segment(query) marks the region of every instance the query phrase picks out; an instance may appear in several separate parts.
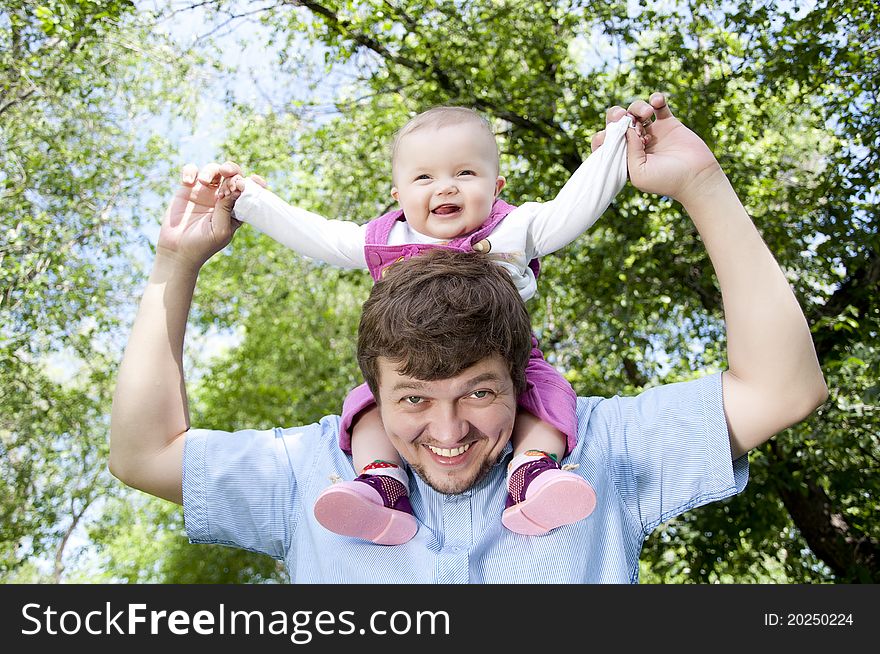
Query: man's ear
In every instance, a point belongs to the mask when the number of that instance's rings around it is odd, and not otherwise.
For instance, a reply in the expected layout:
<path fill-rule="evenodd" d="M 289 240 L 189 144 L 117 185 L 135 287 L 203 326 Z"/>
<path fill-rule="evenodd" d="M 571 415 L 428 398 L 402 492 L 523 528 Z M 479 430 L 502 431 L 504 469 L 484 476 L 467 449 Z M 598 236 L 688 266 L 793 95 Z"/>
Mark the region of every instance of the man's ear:
<path fill-rule="evenodd" d="M 500 194 L 501 190 L 505 187 L 506 183 L 506 179 L 502 176 L 498 176 L 496 181 L 496 185 L 495 196 L 496 197 Z"/>

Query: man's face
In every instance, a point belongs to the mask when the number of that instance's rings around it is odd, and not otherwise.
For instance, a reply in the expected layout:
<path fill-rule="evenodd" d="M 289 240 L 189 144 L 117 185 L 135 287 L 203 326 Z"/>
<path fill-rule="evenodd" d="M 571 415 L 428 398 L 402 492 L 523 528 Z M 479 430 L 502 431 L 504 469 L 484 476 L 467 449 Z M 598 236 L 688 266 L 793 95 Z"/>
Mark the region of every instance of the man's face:
<path fill-rule="evenodd" d="M 399 203 L 410 226 L 421 234 L 440 239 L 450 240 L 473 232 L 487 220 L 495 199 L 505 184 L 504 178 L 498 175 L 497 151 L 493 137 L 475 123 L 468 123 L 418 130 L 401 138 L 393 165 L 395 185 L 391 194 Z"/>
<path fill-rule="evenodd" d="M 517 409 L 513 384 L 505 361 L 498 355 L 481 361 L 452 378 L 434 381 L 424 381 L 398 374 L 391 360 L 379 358 L 379 378 L 380 412 L 386 432 L 393 445 L 425 482 L 439 492 L 449 494 L 462 492 L 472 487 L 499 458 L 512 433 Z"/>

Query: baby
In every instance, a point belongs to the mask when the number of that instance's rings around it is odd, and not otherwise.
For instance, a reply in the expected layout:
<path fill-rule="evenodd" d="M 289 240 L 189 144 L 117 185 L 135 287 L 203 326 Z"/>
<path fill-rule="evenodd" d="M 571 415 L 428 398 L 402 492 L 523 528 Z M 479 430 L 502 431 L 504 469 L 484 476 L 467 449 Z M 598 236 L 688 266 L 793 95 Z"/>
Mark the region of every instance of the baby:
<path fill-rule="evenodd" d="M 392 195 L 400 208 L 364 224 L 328 219 L 288 204 L 255 182 L 237 175 L 225 178 L 217 195 L 235 199 L 235 216 L 303 255 L 346 268 L 366 268 L 377 282 L 387 267 L 431 248 L 454 248 L 487 256 L 508 271 L 525 302 L 535 294 L 540 257 L 568 245 L 595 222 L 627 180 L 625 130 L 632 126 L 629 116 L 608 126 L 604 145 L 584 161 L 552 202 L 531 202 L 515 207 L 498 198 L 507 181 L 500 175 L 497 143 L 488 121 L 474 111 L 460 107 L 438 107 L 415 116 L 396 134 L 391 151 Z M 577 444 L 576 395 L 564 377 L 546 362 L 533 335 L 533 350 L 526 370 L 527 388 L 518 398 L 518 413 L 512 437 L 514 452 L 507 473 L 508 495 L 501 522 L 508 530 L 527 535 L 542 535 L 557 527 L 584 519 L 593 511 L 597 497 L 585 478 L 561 467 L 559 462 Z M 349 394 L 343 405 L 339 447 L 352 456 L 356 479 L 330 485 L 317 499 L 313 511 L 320 524 L 335 533 L 388 545 L 405 544 L 418 530 L 409 499 L 409 479 L 399 455 L 386 436 L 371 392 L 364 383 Z M 452 449 L 429 448 L 438 461 L 452 466 L 467 459 L 468 445 Z M 415 406 L 423 399 L 415 395 L 405 398 Z M 477 390 L 467 401 L 484 400 Z"/>

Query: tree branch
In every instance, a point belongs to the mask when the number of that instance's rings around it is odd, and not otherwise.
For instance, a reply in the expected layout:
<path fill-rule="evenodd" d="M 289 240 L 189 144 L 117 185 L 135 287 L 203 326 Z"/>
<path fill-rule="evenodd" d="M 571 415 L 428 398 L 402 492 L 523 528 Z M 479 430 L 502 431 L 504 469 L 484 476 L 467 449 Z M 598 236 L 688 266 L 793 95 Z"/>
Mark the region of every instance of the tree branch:
<path fill-rule="evenodd" d="M 462 93 L 461 89 L 447 73 L 435 65 L 415 60 L 391 51 L 373 37 L 353 29 L 348 21 L 342 19 L 330 9 L 313 0 L 285 0 L 291 4 L 304 7 L 323 20 L 328 27 L 339 36 L 349 39 L 375 53 L 385 60 L 413 71 L 433 77 L 444 91 L 454 97 L 460 97 Z M 535 121 L 510 111 L 492 102 L 481 98 L 471 97 L 471 102 L 476 108 L 491 114 L 533 134 L 552 139 L 557 135 L 563 135 L 567 141 L 561 152 L 562 162 L 567 170 L 574 172 L 582 162 L 579 150 L 574 142 L 557 122 L 550 120 Z M 411 19 L 407 23 L 411 28 L 417 26 Z"/>
<path fill-rule="evenodd" d="M 642 388 L 647 385 L 649 380 L 646 379 L 639 370 L 634 360 L 628 357 L 623 357 L 623 366 L 625 374 L 630 384 L 638 388 Z"/>
<path fill-rule="evenodd" d="M 823 305 L 812 305 L 807 313 L 810 324 L 817 324 L 821 319 L 838 316 L 850 306 L 854 306 L 862 317 L 868 315 L 876 303 L 876 290 L 880 284 L 880 253 L 876 249 L 867 253 L 863 258 L 850 261 L 850 275 L 837 289 Z M 850 334 L 843 330 L 821 329 L 814 334 L 814 341 L 819 361 L 823 362 L 837 349 L 848 344 L 852 338 Z"/>
<path fill-rule="evenodd" d="M 350 23 L 344 19 L 340 19 L 336 13 L 320 4 L 311 0 L 286 0 L 290 4 L 304 7 L 323 19 L 329 28 L 339 35 L 350 39 L 358 44 L 371 50 L 385 59 L 413 70 L 429 71 L 429 67 L 425 64 L 399 55 L 392 52 L 374 38 L 365 34 L 351 29 Z"/>
<path fill-rule="evenodd" d="M 775 486 L 794 522 L 814 553 L 831 568 L 840 581 L 849 582 L 874 583 L 880 582 L 880 543 L 866 535 L 853 534 L 842 513 L 835 510 L 827 493 L 810 476 L 809 471 L 804 470 L 794 457 L 785 455 L 776 441 L 770 440 L 768 449 L 771 461 L 785 469 L 785 475 L 769 475 L 770 483 Z M 806 480 L 795 488 L 788 484 L 798 477 Z"/>
<path fill-rule="evenodd" d="M 13 106 L 22 102 L 35 93 L 38 88 L 35 87 L 22 94 L 17 97 L 10 100 L 1 106 L 0 107 L 0 115 Z"/>

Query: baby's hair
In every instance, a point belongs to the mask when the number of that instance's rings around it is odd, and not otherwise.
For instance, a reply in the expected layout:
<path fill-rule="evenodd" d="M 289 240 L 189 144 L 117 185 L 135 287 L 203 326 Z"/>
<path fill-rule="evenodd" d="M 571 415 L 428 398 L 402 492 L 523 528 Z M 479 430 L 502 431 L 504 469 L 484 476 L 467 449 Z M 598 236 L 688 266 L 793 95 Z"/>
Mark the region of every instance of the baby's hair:
<path fill-rule="evenodd" d="M 467 107 L 453 106 L 438 106 L 427 110 L 415 116 L 396 132 L 392 143 L 391 154 L 392 167 L 396 158 L 401 140 L 406 136 L 426 127 L 439 128 L 459 124 L 472 123 L 480 126 L 496 145 L 496 163 L 498 158 L 497 145 L 494 133 L 488 120 L 481 114 Z"/>

